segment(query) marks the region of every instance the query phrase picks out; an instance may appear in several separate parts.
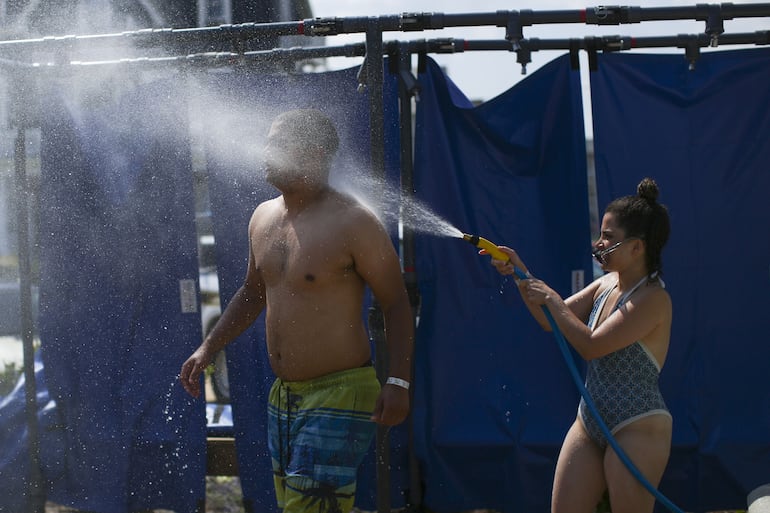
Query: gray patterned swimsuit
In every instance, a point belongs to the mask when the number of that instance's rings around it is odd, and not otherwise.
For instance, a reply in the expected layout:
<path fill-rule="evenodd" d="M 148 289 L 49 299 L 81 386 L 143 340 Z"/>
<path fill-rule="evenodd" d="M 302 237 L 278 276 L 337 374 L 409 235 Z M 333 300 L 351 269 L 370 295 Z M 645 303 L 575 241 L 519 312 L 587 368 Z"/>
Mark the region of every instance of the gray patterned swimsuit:
<path fill-rule="evenodd" d="M 607 355 L 588 361 L 585 385 L 600 415 L 613 435 L 623 427 L 643 417 L 658 414 L 670 415 L 659 389 L 658 381 L 660 368 L 654 357 L 642 342 L 637 341 L 630 345 Z M 579 417 L 591 438 L 602 448 L 606 448 L 607 440 L 583 399 L 579 406 Z M 616 284 L 602 292 L 595 302 L 587 324 L 593 330 L 609 294 L 618 285 Z M 619 299 L 616 309 L 621 307 L 632 293 L 649 278 L 645 277 Z"/>

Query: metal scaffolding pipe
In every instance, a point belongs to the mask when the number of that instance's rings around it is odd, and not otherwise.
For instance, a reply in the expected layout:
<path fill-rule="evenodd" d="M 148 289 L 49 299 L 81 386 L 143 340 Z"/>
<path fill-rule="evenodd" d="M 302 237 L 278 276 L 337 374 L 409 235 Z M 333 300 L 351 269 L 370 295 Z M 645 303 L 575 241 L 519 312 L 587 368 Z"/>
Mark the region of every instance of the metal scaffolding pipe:
<path fill-rule="evenodd" d="M 419 85 L 417 80 L 412 74 L 412 54 L 407 43 L 399 42 L 395 47 L 391 46 L 389 54 L 391 72 L 398 75 L 399 93 L 400 188 L 402 202 L 414 201 L 413 131 L 412 126 L 412 98 L 419 94 Z M 403 276 L 412 309 L 412 317 L 415 322 L 419 315 L 420 297 L 415 264 L 416 258 L 415 233 L 413 228 L 405 224 L 401 241 L 402 253 Z M 408 418 L 408 450 L 409 486 L 407 500 L 408 512 L 422 511 L 422 498 L 423 494 L 419 463 L 416 456 L 413 420 L 413 412 L 411 408 Z M 412 358 L 411 373 L 413 386 L 409 390 L 410 404 L 414 405 L 415 389 L 415 359 Z"/>
<path fill-rule="evenodd" d="M 541 11 L 529 10 L 476 13 L 407 13 L 369 17 L 344 17 L 318 18 L 284 22 L 231 24 L 214 27 L 175 28 L 156 28 L 105 34 L 49 36 L 40 38 L 0 41 L 0 50 L 15 50 L 19 48 L 72 49 L 81 45 L 129 43 L 139 47 L 164 46 L 182 43 L 201 42 L 242 41 L 267 36 L 287 36 L 292 35 L 325 36 L 366 32 L 373 23 L 380 32 L 397 31 L 409 32 L 468 26 L 506 27 L 506 38 L 514 40 L 523 38 L 521 31 L 524 26 L 573 23 L 603 25 L 614 25 L 652 21 L 682 20 L 707 21 L 707 32 L 720 32 L 724 20 L 741 18 L 770 16 L 770 3 L 740 4 L 724 3 L 670 7 L 603 6 L 582 9 Z"/>
<path fill-rule="evenodd" d="M 34 325 L 32 317 L 31 266 L 29 235 L 29 227 L 28 184 L 26 168 L 26 128 L 23 114 L 16 113 L 22 118 L 18 124 L 14 148 L 15 186 L 18 233 L 18 246 L 20 289 L 20 311 L 21 335 L 23 346 L 23 365 L 25 400 L 25 410 L 28 440 L 29 466 L 27 491 L 33 513 L 43 513 L 46 499 L 44 482 L 40 464 L 40 446 L 37 395 L 33 338 Z M 24 111 L 23 107 L 17 111 Z"/>
<path fill-rule="evenodd" d="M 290 21 L 292 22 L 250 23 L 224 25 L 213 27 L 201 27 L 174 29 L 170 28 L 154 28 L 103 34 L 49 36 L 38 38 L 0 41 L 0 50 L 18 51 L 19 47 L 54 49 L 62 48 L 71 49 L 79 45 L 110 44 L 129 44 L 146 47 L 205 41 L 249 40 L 265 36 L 279 36 L 302 35 L 305 29 L 303 21 Z"/>
<path fill-rule="evenodd" d="M 702 33 L 642 37 L 617 35 L 554 39 L 526 38 L 516 42 L 520 49 L 516 49 L 513 42 L 505 39 L 471 40 L 455 38 L 442 38 L 405 41 L 387 41 L 383 43 L 383 54 L 393 53 L 395 47 L 401 45 L 410 53 L 450 54 L 471 51 L 521 51 L 587 50 L 609 52 L 648 48 L 684 48 L 686 44 L 702 48 L 714 45 L 712 37 Z M 129 58 L 107 60 L 40 63 L 30 63 L 0 58 L 0 69 L 60 72 L 62 67 L 83 68 L 98 66 L 166 67 L 170 66 L 208 68 L 220 66 L 243 66 L 274 62 L 286 62 L 335 57 L 363 57 L 366 53 L 366 43 L 353 43 L 348 45 L 281 48 L 240 53 L 234 52 L 208 52 L 185 55 Z M 735 45 L 770 45 L 770 30 L 745 33 L 721 34 L 718 40 L 720 46 Z"/>
<path fill-rule="evenodd" d="M 383 44 L 381 28 L 376 18 L 369 18 L 366 33 L 366 54 L 358 76 L 360 88 L 368 93 L 370 140 L 370 168 L 372 175 L 377 182 L 383 181 L 385 176 L 384 107 L 384 91 Z M 389 427 L 377 424 L 375 439 L 377 507 L 378 513 L 391 513 L 390 491 L 390 450 Z M 376 299 L 370 309 L 370 329 L 375 345 L 375 368 L 380 382 L 384 384 L 387 377 L 388 359 L 383 313 Z"/>

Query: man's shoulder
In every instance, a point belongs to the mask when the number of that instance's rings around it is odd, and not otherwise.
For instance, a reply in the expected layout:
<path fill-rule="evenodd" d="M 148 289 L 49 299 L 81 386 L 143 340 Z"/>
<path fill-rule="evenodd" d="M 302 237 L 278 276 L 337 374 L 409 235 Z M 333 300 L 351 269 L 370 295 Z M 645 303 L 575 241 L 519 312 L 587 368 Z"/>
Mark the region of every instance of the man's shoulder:
<path fill-rule="evenodd" d="M 342 191 L 335 191 L 335 201 L 341 208 L 348 209 L 353 213 L 359 213 L 366 216 L 374 216 L 374 212 L 368 204 L 357 197 Z"/>
<path fill-rule="evenodd" d="M 283 204 L 283 197 L 284 196 L 280 195 L 263 201 L 257 205 L 256 209 L 263 208 L 276 208 L 279 204 Z"/>
<path fill-rule="evenodd" d="M 350 226 L 358 229 L 371 230 L 380 228 L 384 228 L 382 221 L 374 211 L 368 206 L 352 198 L 351 202 L 344 207 L 344 214 Z"/>
<path fill-rule="evenodd" d="M 257 224 L 266 222 L 278 215 L 282 206 L 282 200 L 280 196 L 269 200 L 264 201 L 255 207 L 254 211 L 252 213 L 249 223 L 250 227 L 253 227 Z"/>
<path fill-rule="evenodd" d="M 281 207 L 282 203 L 282 195 L 274 198 L 266 200 L 260 203 L 256 206 L 254 210 L 253 215 L 265 215 L 277 211 Z"/>
<path fill-rule="evenodd" d="M 340 216 L 352 221 L 370 221 L 377 218 L 373 211 L 364 203 L 357 198 L 347 193 L 335 190 L 331 194 L 327 205 L 328 211 L 336 215 Z"/>

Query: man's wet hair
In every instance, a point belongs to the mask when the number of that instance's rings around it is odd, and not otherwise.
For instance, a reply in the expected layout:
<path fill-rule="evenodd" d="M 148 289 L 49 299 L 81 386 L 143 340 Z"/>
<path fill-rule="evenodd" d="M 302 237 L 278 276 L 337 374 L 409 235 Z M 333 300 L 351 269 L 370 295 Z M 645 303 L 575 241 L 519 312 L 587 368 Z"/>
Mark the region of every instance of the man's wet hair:
<path fill-rule="evenodd" d="M 329 117 L 318 109 L 310 108 L 289 111 L 281 114 L 275 118 L 275 122 L 283 122 L 290 135 L 298 142 L 321 150 L 331 159 L 339 148 L 339 137 L 334 124 Z"/>

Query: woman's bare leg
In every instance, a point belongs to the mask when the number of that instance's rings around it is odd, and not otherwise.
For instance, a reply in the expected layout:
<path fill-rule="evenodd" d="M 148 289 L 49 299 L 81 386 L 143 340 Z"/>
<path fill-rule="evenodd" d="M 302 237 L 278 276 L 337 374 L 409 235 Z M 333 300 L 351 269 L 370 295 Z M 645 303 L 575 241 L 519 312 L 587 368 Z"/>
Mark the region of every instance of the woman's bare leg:
<path fill-rule="evenodd" d="M 604 451 L 588 436 L 579 418 L 573 424 L 566 436 L 559 455 L 554 479 L 551 509 L 552 513 L 593 513 L 606 487 L 603 464 Z"/>
<path fill-rule="evenodd" d="M 665 415 L 653 415 L 636 421 L 620 430 L 615 436 L 618 443 L 637 468 L 653 486 L 657 487 L 661 479 L 669 458 L 671 443 L 672 423 L 671 418 Z M 655 499 L 627 468 L 612 448 L 608 446 L 604 460 L 604 467 L 610 498 L 612 513 L 653 513 Z"/>

